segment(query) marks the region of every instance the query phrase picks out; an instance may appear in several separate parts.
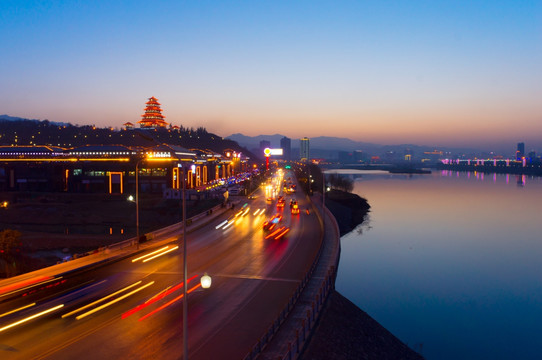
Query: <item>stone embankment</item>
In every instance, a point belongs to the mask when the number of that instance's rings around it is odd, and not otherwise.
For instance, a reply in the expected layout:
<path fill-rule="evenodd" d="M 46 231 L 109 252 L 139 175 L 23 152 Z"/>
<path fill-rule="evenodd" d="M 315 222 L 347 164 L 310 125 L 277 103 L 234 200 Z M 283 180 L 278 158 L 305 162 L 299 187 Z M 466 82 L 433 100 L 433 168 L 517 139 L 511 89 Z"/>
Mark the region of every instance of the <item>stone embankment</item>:
<path fill-rule="evenodd" d="M 326 360 L 330 359 L 339 360 L 345 359 L 390 360 L 422 360 L 422 356 L 411 349 L 367 314 L 335 290 L 330 294 L 308 345 L 301 357 L 304 360 Z"/>

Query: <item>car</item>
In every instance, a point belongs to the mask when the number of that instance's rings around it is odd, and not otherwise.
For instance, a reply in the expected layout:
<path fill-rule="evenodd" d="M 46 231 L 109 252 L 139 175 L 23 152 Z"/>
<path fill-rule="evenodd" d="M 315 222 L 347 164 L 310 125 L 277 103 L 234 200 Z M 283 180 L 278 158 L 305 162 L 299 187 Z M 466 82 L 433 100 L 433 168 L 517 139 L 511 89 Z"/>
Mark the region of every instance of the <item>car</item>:
<path fill-rule="evenodd" d="M 282 219 L 282 215 L 278 214 L 274 214 L 270 219 L 266 220 L 263 224 L 263 229 L 269 231 L 273 230 L 281 221 Z"/>
<path fill-rule="evenodd" d="M 299 214 L 300 211 L 297 202 L 293 202 L 291 205 L 291 213 L 295 215 L 298 214 Z"/>
<path fill-rule="evenodd" d="M 280 208 L 284 208 L 285 204 L 285 200 L 281 195 L 278 199 L 277 203 L 277 207 Z"/>

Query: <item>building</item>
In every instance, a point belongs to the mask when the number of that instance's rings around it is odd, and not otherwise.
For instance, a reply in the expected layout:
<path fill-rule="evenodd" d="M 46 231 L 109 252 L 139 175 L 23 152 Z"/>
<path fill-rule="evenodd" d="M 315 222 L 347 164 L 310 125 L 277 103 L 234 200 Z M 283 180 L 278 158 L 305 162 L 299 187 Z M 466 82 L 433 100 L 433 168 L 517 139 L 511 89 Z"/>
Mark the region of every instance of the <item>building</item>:
<path fill-rule="evenodd" d="M 186 187 L 195 191 L 205 190 L 223 184 L 242 181 L 249 170 L 246 157 L 239 152 L 232 157 L 205 150 L 190 150 L 174 145 L 160 144 L 155 146 L 143 147 L 132 147 L 121 145 L 89 145 L 72 148 L 64 148 L 49 146 L 0 146 L 0 191 L 26 191 L 117 194 L 134 193 L 137 173 L 139 191 L 150 193 L 162 193 L 168 189 L 180 189 L 183 169 L 186 173 Z"/>
<path fill-rule="evenodd" d="M 353 154 L 354 160 L 357 163 L 363 163 L 365 159 L 365 154 L 360 150 L 355 150 Z"/>
<path fill-rule="evenodd" d="M 353 161 L 353 155 L 351 152 L 345 151 L 339 151 L 338 154 L 338 159 L 339 163 L 344 164 L 351 164 Z"/>
<path fill-rule="evenodd" d="M 301 139 L 300 140 L 300 160 L 303 161 L 309 161 L 310 159 L 310 149 L 309 138 L 305 137 Z"/>
<path fill-rule="evenodd" d="M 291 161 L 291 139 L 286 137 L 283 137 L 280 141 L 280 147 L 282 148 L 283 152 L 283 157 L 282 155 L 283 160 L 287 161 Z"/>
<path fill-rule="evenodd" d="M 266 149 L 271 147 L 271 145 L 270 141 L 266 140 L 262 140 L 261 142 L 260 140 L 259 152 L 259 156 L 263 156 L 265 148 Z"/>
<path fill-rule="evenodd" d="M 522 142 L 521 142 L 517 144 L 516 159 L 516 160 L 521 161 L 525 156 L 525 144 Z"/>
<path fill-rule="evenodd" d="M 142 116 L 141 114 L 142 120 L 138 121 L 138 124 L 140 124 L 140 128 L 149 129 L 163 128 L 167 127 L 168 123 L 164 121 L 165 116 L 162 114 L 162 110 L 159 103 L 155 97 L 150 97 L 146 103 L 145 113 Z"/>

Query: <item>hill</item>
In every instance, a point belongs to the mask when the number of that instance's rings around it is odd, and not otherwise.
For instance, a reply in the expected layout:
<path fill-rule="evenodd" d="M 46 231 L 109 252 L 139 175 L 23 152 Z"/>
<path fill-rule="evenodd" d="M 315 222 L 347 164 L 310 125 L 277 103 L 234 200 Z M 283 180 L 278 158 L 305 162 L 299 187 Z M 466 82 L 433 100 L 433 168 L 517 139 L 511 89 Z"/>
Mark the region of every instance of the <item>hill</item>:
<path fill-rule="evenodd" d="M 227 149 L 242 152 L 254 159 L 253 154 L 233 140 L 225 139 L 215 134 L 207 132 L 204 127 L 193 128 L 167 129 L 146 130 L 140 129 L 128 129 L 99 128 L 89 125 L 76 125 L 52 122 L 48 120 L 25 119 L 6 115 L 1 115 L 0 120 L 0 145 L 5 146 L 17 145 L 21 146 L 42 145 L 56 146 L 68 148 L 90 145 L 114 145 L 137 146 L 151 146 L 157 143 L 166 143 L 172 145 L 177 145 L 189 149 L 209 150 L 220 153 Z"/>

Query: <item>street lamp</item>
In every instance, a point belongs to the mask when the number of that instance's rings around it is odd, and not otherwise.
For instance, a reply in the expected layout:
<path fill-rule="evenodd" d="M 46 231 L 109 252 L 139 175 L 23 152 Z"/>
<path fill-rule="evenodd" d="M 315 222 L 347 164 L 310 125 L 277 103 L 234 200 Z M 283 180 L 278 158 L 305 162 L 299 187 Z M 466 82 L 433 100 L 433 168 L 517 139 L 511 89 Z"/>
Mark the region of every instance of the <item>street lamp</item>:
<path fill-rule="evenodd" d="M 322 204 L 323 204 L 322 208 L 323 222 L 324 234 L 325 232 L 325 222 L 326 218 L 325 207 L 325 201 L 326 185 L 325 174 L 323 170 L 322 172 L 323 184 L 322 188 L 323 192 L 322 196 L 323 196 Z"/>
<path fill-rule="evenodd" d="M 136 164 L 135 171 L 135 175 L 136 193 L 135 197 L 136 209 L 136 242 L 137 250 L 139 250 L 140 244 L 139 223 L 139 186 L 138 182 L 139 172 L 139 165 L 141 161 L 145 160 L 145 158 L 141 158 L 143 159 L 138 160 Z"/>
<path fill-rule="evenodd" d="M 182 169 L 182 208 L 183 216 L 182 220 L 183 224 L 183 280 L 183 342 L 183 359 L 188 360 L 188 320 L 187 315 L 188 311 L 187 302 L 187 249 L 186 228 L 187 224 L 186 219 L 186 176 L 185 169 L 182 165 L 182 163 L 178 163 L 178 168 Z"/>
<path fill-rule="evenodd" d="M 201 278 L 200 280 L 202 288 L 206 289 L 210 288 L 212 281 L 212 279 L 206 272 Z"/>

